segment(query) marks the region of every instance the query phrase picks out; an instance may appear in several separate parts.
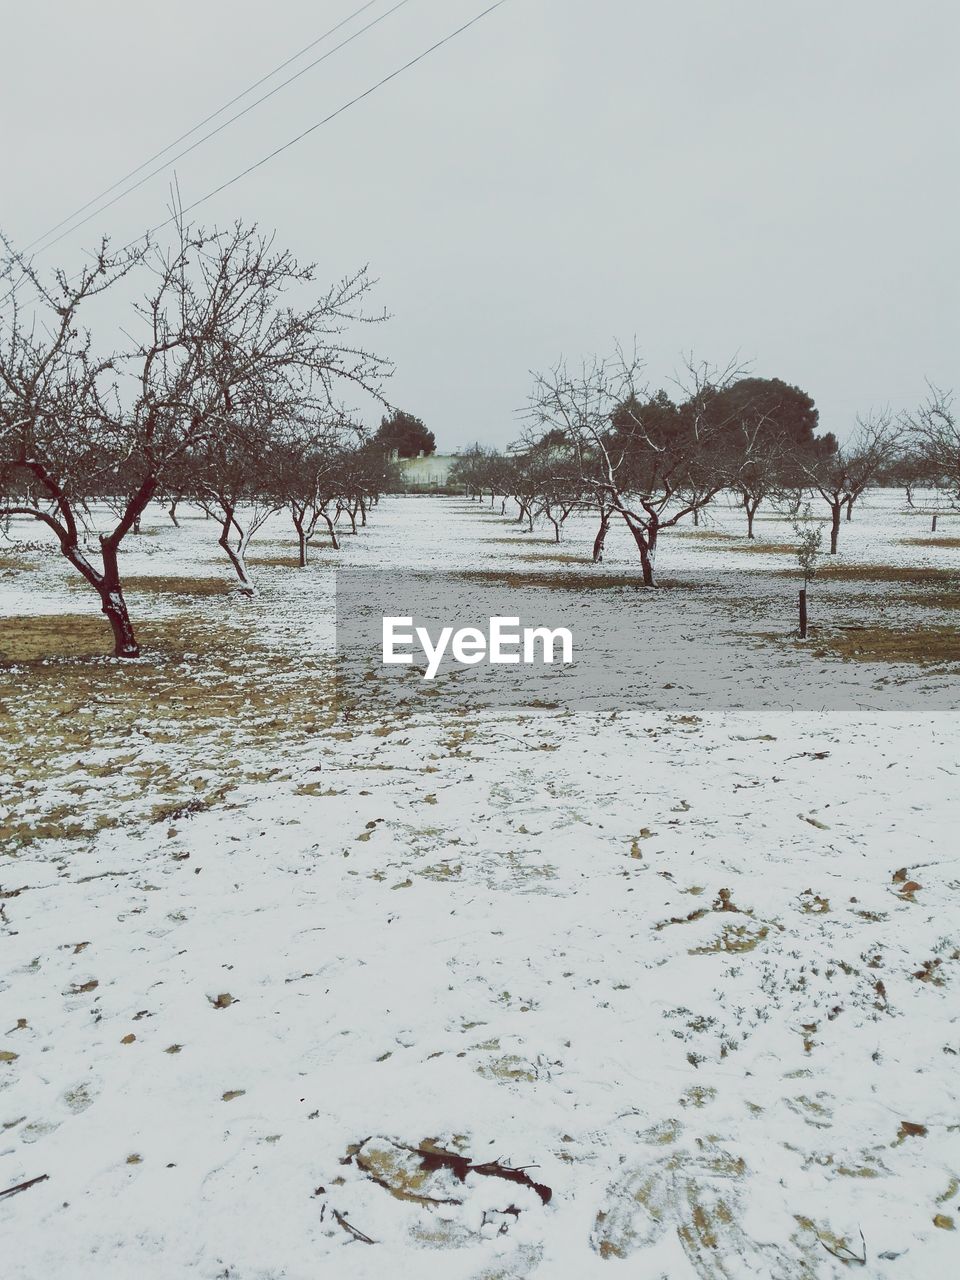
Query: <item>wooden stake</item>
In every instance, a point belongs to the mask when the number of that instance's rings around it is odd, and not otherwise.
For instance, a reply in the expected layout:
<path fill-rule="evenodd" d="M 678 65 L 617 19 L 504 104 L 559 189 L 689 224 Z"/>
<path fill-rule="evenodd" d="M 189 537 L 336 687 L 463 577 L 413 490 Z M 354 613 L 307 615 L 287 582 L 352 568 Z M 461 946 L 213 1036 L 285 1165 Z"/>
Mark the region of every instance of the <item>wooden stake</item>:
<path fill-rule="evenodd" d="M 799 633 L 801 639 L 805 639 L 807 635 L 807 597 L 806 589 L 802 588 L 799 593 Z"/>

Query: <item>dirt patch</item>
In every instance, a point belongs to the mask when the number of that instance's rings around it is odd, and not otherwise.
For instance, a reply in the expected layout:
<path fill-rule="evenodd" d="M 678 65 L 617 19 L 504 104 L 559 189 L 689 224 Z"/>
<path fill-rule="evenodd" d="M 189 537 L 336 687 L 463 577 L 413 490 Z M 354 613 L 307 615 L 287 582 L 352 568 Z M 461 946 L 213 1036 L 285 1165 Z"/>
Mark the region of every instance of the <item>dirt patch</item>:
<path fill-rule="evenodd" d="M 524 533 L 509 535 L 500 535 L 485 539 L 485 543 L 491 543 L 521 545 L 529 546 L 538 544 L 546 546 L 555 545 L 552 541 L 548 542 L 541 533 Z"/>
<path fill-rule="evenodd" d="M 268 568 L 301 568 L 298 555 L 294 553 L 290 555 L 252 556 L 248 557 L 247 562 L 251 569 Z M 311 547 L 308 553 L 308 563 L 314 553 L 322 549 Z"/>
<path fill-rule="evenodd" d="M 733 545 L 727 545 L 725 549 L 736 551 L 746 551 L 758 554 L 784 554 L 797 556 L 797 548 L 794 544 L 751 540 L 745 538 L 736 540 Z"/>
<path fill-rule="evenodd" d="M 898 583 L 902 585 L 933 586 L 939 585 L 960 587 L 960 571 L 936 567 L 906 566 L 837 562 L 831 558 L 818 566 L 816 581 L 829 582 Z M 785 576 L 796 577 L 796 572 L 776 571 Z"/>
<path fill-rule="evenodd" d="M 533 570 L 465 570 L 458 572 L 457 576 L 473 581 L 492 583 L 506 587 L 521 589 L 532 587 L 561 591 L 580 592 L 588 590 L 626 588 L 644 590 L 639 563 L 634 573 L 609 574 L 585 564 L 583 572 L 537 572 Z M 658 589 L 663 590 L 693 585 L 666 579 L 657 579 Z"/>
<path fill-rule="evenodd" d="M 762 522 L 794 523 L 800 516 L 773 514 L 759 514 L 755 516 L 755 521 Z M 810 521 L 814 523 L 831 524 L 831 516 L 809 516 Z"/>
<path fill-rule="evenodd" d="M 896 628 L 877 626 L 852 626 L 830 632 L 819 632 L 815 635 L 813 649 L 818 656 L 834 655 L 849 661 L 917 664 L 924 665 L 960 662 L 960 629 L 953 627 Z"/>
<path fill-rule="evenodd" d="M 902 545 L 940 549 L 960 549 L 960 537 L 951 537 L 931 535 L 927 537 L 919 537 L 903 538 L 899 540 Z"/>
<path fill-rule="evenodd" d="M 181 596 L 186 598 L 222 596 L 230 594 L 236 585 L 227 578 L 209 576 L 201 577 L 166 575 L 132 575 L 123 579 L 122 586 L 125 596 L 131 598 L 137 595 Z M 67 581 L 68 587 L 90 593 L 92 588 L 80 577 L 70 577 Z"/>
<path fill-rule="evenodd" d="M 101 657 L 110 651 L 112 644 L 111 630 L 106 620 L 101 614 L 53 614 L 36 616 L 0 618 L 0 670 L 13 664 L 26 665 L 52 660 Z"/>
<path fill-rule="evenodd" d="M 722 541 L 747 542 L 746 533 L 736 534 L 722 530 L 693 528 L 685 530 L 678 530 L 676 536 L 692 539 L 708 541 Z"/>
<path fill-rule="evenodd" d="M 829 597 L 832 605 L 835 600 L 845 608 L 878 609 L 884 610 L 893 606 L 899 606 L 948 611 L 960 609 L 960 585 L 954 590 L 945 589 L 930 592 L 912 591 L 902 591 L 871 593 L 863 592 L 845 592 L 838 596 L 831 593 Z"/>
<path fill-rule="evenodd" d="M 63 614 L 0 621 L 0 736 L 9 748 L 0 762 L 0 791 L 13 798 L 0 825 L 0 845 L 12 851 L 43 838 L 77 837 L 131 820 L 178 820 L 222 800 L 240 784 L 267 780 L 277 774 L 278 742 L 300 743 L 330 726 L 336 710 L 336 686 L 330 661 L 282 657 L 254 646 L 243 628 L 193 616 L 143 623 L 136 628 L 146 656 L 131 663 L 103 656 L 110 643 L 109 627 L 100 616 Z"/>
<path fill-rule="evenodd" d="M 551 551 L 537 551 L 521 557 L 526 560 L 542 562 L 549 562 L 584 565 L 589 565 L 593 563 L 590 557 L 567 552 Z"/>

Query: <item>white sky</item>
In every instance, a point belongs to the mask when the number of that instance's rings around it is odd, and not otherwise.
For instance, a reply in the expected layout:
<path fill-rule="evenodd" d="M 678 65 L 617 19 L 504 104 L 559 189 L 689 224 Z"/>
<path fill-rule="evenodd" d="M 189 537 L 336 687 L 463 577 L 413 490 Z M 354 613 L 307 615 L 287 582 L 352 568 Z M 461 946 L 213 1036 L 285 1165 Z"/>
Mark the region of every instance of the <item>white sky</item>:
<path fill-rule="evenodd" d="M 515 436 L 532 369 L 637 338 L 655 385 L 664 383 L 684 350 L 723 363 L 737 351 L 759 373 L 797 383 L 816 397 L 823 427 L 846 435 L 857 409 L 907 406 L 922 396 L 924 376 L 957 385 L 958 180 L 956 51 L 960 42 L 960 6 L 942 0 L 511 0 L 412 71 L 197 211 L 206 221 L 259 220 L 330 280 L 368 261 L 392 321 L 364 336 L 399 365 L 389 398 L 425 419 L 444 450 L 478 438 L 501 445 Z M 167 0 L 162 6 L 116 0 L 1 0 L 0 92 L 5 119 L 1 225 L 21 244 L 33 238 L 359 6 L 360 0 Z M 411 0 L 398 12 L 175 166 L 187 204 L 318 119 L 484 7 L 484 0 Z M 102 231 L 126 241 L 164 217 L 169 170 L 41 257 L 72 269 Z M 290 68 L 296 69 L 395 2 L 379 0 L 361 19 Z"/>

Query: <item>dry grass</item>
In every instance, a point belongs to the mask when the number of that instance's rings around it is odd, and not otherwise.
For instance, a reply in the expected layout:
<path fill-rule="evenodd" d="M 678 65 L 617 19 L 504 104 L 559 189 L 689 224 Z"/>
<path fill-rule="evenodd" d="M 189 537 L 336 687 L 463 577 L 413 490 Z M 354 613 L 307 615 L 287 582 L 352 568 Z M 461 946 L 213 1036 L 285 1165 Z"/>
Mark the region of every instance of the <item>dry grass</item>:
<path fill-rule="evenodd" d="M 960 571 L 934 567 L 869 564 L 846 562 L 834 562 L 832 558 L 819 564 L 816 577 L 818 581 L 837 582 L 898 583 L 904 585 L 953 587 L 960 586 Z"/>
<path fill-rule="evenodd" d="M 112 650 L 112 634 L 106 619 L 101 615 L 56 614 L 24 617 L 0 618 L 0 670 L 11 665 L 30 665 L 47 660 L 55 660 L 102 657 Z"/>
<path fill-rule="evenodd" d="M 789 515 L 773 514 L 757 514 L 754 521 L 761 522 L 771 522 L 794 523 L 799 517 Z M 815 516 L 811 515 L 809 518 L 812 523 L 831 524 L 831 516 Z"/>
<path fill-rule="evenodd" d="M 266 780 L 285 757 L 277 742 L 295 743 L 327 729 L 336 712 L 336 684 L 331 661 L 281 657 L 256 647 L 242 627 L 190 616 L 139 624 L 136 630 L 146 656 L 133 663 L 103 657 L 110 646 L 109 626 L 97 615 L 66 614 L 0 621 L 0 735 L 7 749 L 0 759 L 0 791 L 13 799 L 0 823 L 0 840 L 11 852 L 42 837 L 77 837 L 133 819 L 168 819 L 219 803 L 239 785 Z"/>
<path fill-rule="evenodd" d="M 137 595 L 166 595 L 187 597 L 207 597 L 224 596 L 230 594 L 236 584 L 227 578 L 210 576 L 202 577 L 167 575 L 133 575 L 122 579 L 122 586 L 125 597 L 133 597 Z M 92 592 L 89 584 L 78 576 L 72 576 L 65 580 L 71 589 L 79 589 L 87 593 Z"/>
<path fill-rule="evenodd" d="M 483 541 L 489 543 L 523 545 L 540 544 L 551 545 L 552 541 L 548 542 L 542 533 L 534 532 L 495 536 Z"/>
<path fill-rule="evenodd" d="M 956 589 L 939 589 L 931 592 L 913 591 L 900 591 L 875 593 L 859 592 L 844 592 L 837 602 L 844 607 L 884 609 L 894 606 L 929 608 L 947 611 L 960 610 L 960 586 Z M 815 582 L 813 590 L 815 597 L 817 584 Z M 831 595 L 831 601 L 838 599 Z"/>
<path fill-rule="evenodd" d="M 677 530 L 675 536 L 706 541 L 723 541 L 746 542 L 746 531 L 742 534 L 737 534 L 721 530 L 709 528 L 693 528 L 691 529 Z"/>
<path fill-rule="evenodd" d="M 732 545 L 727 545 L 724 549 L 736 551 L 746 551 L 759 554 L 784 554 L 797 556 L 797 549 L 795 545 L 788 543 L 750 540 L 745 537 Z"/>
<path fill-rule="evenodd" d="M 879 626 L 856 626 L 814 635 L 813 649 L 817 656 L 837 656 L 849 661 L 928 665 L 960 662 L 960 629 L 954 627 L 900 628 Z"/>
<path fill-rule="evenodd" d="M 902 545 L 940 549 L 960 549 L 960 537 L 950 537 L 931 535 L 927 537 L 919 537 L 903 538 L 899 540 Z"/>
<path fill-rule="evenodd" d="M 298 553 L 294 553 L 290 555 L 279 555 L 249 556 L 246 561 L 251 570 L 262 568 L 300 568 Z M 308 553 L 308 563 L 311 557 L 312 553 L 321 549 L 311 547 Z"/>
<path fill-rule="evenodd" d="M 913 665 L 925 667 L 942 667 L 946 664 L 960 663 L 960 629 L 952 626 L 934 627 L 889 626 L 868 624 L 850 624 L 837 626 L 819 625 L 811 627 L 806 642 L 780 632 L 762 632 L 754 634 L 753 639 L 780 645 L 786 643 L 817 658 L 836 657 L 846 661 Z"/>
<path fill-rule="evenodd" d="M 569 552 L 543 550 L 545 551 L 534 551 L 519 558 L 536 562 L 560 563 L 586 565 L 591 565 L 593 562 L 590 556 Z"/>
<path fill-rule="evenodd" d="M 539 572 L 532 570 L 459 570 L 455 576 L 472 581 L 488 583 L 506 587 L 524 589 L 534 587 L 577 593 L 588 590 L 624 588 L 643 589 L 640 565 L 633 572 L 612 574 L 584 563 L 584 571 L 579 573 L 571 571 Z M 686 585 L 675 581 L 657 578 L 658 589 L 666 589 Z"/>

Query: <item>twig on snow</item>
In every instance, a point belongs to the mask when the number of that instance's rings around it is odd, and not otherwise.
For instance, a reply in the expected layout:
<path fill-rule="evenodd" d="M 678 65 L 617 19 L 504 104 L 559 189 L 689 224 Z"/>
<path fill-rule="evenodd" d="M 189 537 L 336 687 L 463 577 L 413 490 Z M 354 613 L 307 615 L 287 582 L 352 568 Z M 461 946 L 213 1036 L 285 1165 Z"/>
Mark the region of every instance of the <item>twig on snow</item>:
<path fill-rule="evenodd" d="M 0 1192 L 0 1200 L 26 1190 L 33 1186 L 49 1179 L 49 1175 L 43 1174 L 8 1188 Z"/>
<path fill-rule="evenodd" d="M 340 1226 L 349 1234 L 357 1240 L 367 1244 L 372 1245 L 377 1242 L 371 1238 L 350 1223 L 345 1216 L 336 1210 L 333 1210 L 333 1216 Z"/>
<path fill-rule="evenodd" d="M 862 1256 L 857 1255 L 844 1244 L 840 1244 L 837 1249 L 832 1248 L 818 1233 L 818 1239 L 827 1252 L 845 1263 L 853 1262 L 859 1265 L 866 1265 L 867 1255 L 865 1240 L 861 1228 L 859 1232 L 863 1249 Z"/>

